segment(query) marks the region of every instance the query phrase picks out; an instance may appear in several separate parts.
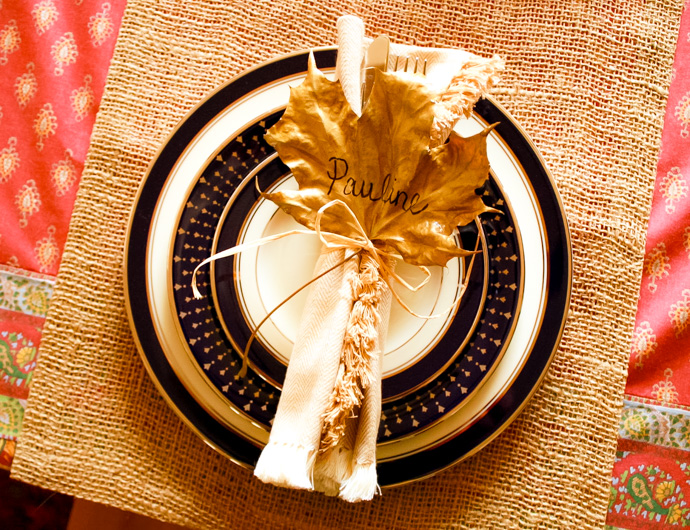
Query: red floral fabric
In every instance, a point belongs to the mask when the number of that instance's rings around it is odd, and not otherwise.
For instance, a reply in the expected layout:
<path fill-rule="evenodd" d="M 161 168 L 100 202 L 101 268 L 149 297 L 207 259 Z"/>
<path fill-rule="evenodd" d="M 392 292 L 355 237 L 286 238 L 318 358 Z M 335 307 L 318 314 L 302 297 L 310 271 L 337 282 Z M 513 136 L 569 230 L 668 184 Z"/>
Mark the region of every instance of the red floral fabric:
<path fill-rule="evenodd" d="M 0 85 L 0 263 L 27 270 L 56 275 L 98 105 L 102 95 L 105 79 L 125 5 L 125 1 L 40 0 L 36 1 L 5 1 L 0 4 Z"/>
<path fill-rule="evenodd" d="M 615 527 L 629 529 L 663 529 L 690 525 L 690 469 L 687 465 L 687 452 L 666 448 L 659 448 L 650 453 L 646 444 L 625 440 L 620 440 L 612 480 L 607 523 Z"/>
<path fill-rule="evenodd" d="M 647 237 L 646 254 L 636 324 L 632 343 L 627 390 L 628 395 L 648 398 L 665 405 L 690 405 L 690 278 L 690 200 L 688 196 L 690 177 L 690 17 L 687 10 L 682 18 L 665 120 L 652 209 Z"/>

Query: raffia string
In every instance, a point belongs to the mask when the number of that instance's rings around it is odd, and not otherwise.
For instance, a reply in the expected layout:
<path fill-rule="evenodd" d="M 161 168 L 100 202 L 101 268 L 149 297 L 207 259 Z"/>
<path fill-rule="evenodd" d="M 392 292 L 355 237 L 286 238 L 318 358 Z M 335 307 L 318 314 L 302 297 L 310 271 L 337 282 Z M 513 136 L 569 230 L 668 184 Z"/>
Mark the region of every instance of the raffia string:
<path fill-rule="evenodd" d="M 270 311 L 266 315 L 256 326 L 250 335 L 248 340 L 242 353 L 242 366 L 238 374 L 240 378 L 245 376 L 248 368 L 248 354 L 252 344 L 263 324 L 270 319 L 272 315 L 291 299 L 303 290 L 328 274 L 341 267 L 349 261 L 359 257 L 362 251 L 357 251 L 344 257 L 344 258 L 325 270 L 317 274 L 310 280 L 291 293 Z"/>
<path fill-rule="evenodd" d="M 248 352 L 254 339 L 260 328 L 276 311 L 296 295 L 330 272 L 352 259 L 363 254 L 368 256 L 376 265 L 382 280 L 390 289 L 393 296 L 403 309 L 411 315 L 421 319 L 429 320 L 442 317 L 458 305 L 463 297 L 478 248 L 475 248 L 466 274 L 466 278 L 452 303 L 443 310 L 429 315 L 420 315 L 410 308 L 391 285 L 395 281 L 411 292 L 417 292 L 429 282 L 431 274 L 427 267 L 419 266 L 426 277 L 414 287 L 394 271 L 396 261 L 403 259 L 399 255 L 378 249 L 369 238 L 353 212 L 345 202 L 336 199 L 322 206 L 317 213 L 314 231 L 301 229 L 296 229 L 265 237 L 246 243 L 240 244 L 212 255 L 197 265 L 192 273 L 191 286 L 195 298 L 199 300 L 203 296 L 197 287 L 197 274 L 202 267 L 214 261 L 235 255 L 296 234 L 316 234 L 327 249 L 334 250 L 343 249 L 353 251 L 334 265 L 316 275 L 310 280 L 299 287 L 284 299 L 265 316 L 252 332 L 241 355 L 243 364 L 238 376 L 245 377 L 247 370 Z M 322 231 L 320 227 L 324 212 L 333 206 L 341 206 L 352 218 L 359 235 L 358 239 L 334 233 Z"/>
<path fill-rule="evenodd" d="M 369 238 L 353 212 L 344 202 L 335 199 L 316 212 L 315 232 L 328 252 L 344 251 L 345 257 L 318 273 L 269 312 L 253 331 L 244 349 L 240 377 L 246 374 L 249 348 L 260 327 L 273 313 L 298 292 L 359 256 L 360 260 L 359 271 L 349 276 L 348 283 L 352 292 L 347 298 L 352 301 L 332 390 L 321 413 L 318 446 L 301 445 L 302 441 L 284 446 L 269 441 L 267 455 L 279 454 L 278 458 L 261 457 L 254 473 L 263 480 L 277 485 L 318 490 L 330 495 L 337 495 L 350 502 L 371 499 L 378 489 L 376 477 L 376 433 L 380 419 L 381 395 L 381 363 L 384 339 L 387 329 L 391 295 L 411 314 L 426 319 L 437 318 L 457 306 L 466 290 L 478 247 L 479 238 L 460 290 L 452 304 L 444 311 L 429 316 L 419 315 L 403 302 L 391 285 L 394 280 L 413 291 L 422 288 L 429 280 L 430 272 L 423 266 L 426 277 L 418 286 L 411 286 L 393 271 L 399 256 L 377 248 Z M 351 217 L 359 235 L 353 238 L 320 230 L 321 220 L 326 209 L 341 206 Z M 226 250 L 210 257 L 196 267 L 192 279 L 194 291 L 196 287 L 196 272 L 206 263 L 295 234 L 309 231 L 297 230 L 271 236 Z M 283 467 L 276 471 L 277 461 L 291 459 L 290 452 L 300 465 Z M 328 327 L 333 324 L 325 320 L 318 325 Z M 312 479 L 304 475 L 304 470 L 311 470 Z M 285 391 L 289 385 L 286 377 Z"/>

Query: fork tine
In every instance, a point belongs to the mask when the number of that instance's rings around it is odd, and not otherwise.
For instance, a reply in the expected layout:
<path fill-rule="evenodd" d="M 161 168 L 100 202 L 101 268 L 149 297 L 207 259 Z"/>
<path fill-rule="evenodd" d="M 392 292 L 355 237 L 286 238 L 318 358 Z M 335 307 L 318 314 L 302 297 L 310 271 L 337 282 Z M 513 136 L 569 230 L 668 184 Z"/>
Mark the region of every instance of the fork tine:
<path fill-rule="evenodd" d="M 427 59 L 423 59 L 415 57 L 405 56 L 393 56 L 394 62 L 393 67 L 393 71 L 401 71 L 408 72 L 425 76 L 427 69 Z"/>

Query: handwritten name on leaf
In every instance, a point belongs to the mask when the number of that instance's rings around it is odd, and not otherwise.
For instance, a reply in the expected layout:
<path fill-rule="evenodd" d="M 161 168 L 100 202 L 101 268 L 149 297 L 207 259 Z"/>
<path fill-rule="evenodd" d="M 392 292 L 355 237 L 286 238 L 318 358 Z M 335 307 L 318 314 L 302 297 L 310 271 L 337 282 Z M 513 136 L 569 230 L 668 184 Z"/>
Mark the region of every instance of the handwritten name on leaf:
<path fill-rule="evenodd" d="M 429 149 L 435 94 L 421 82 L 411 77 L 377 71 L 369 101 L 360 118 L 351 110 L 339 83 L 328 80 L 318 69 L 310 55 L 307 77 L 301 85 L 292 89 L 287 109 L 280 121 L 267 132 L 265 137 L 292 172 L 299 186 L 298 191 L 280 191 L 265 194 L 300 223 L 313 229 L 318 209 L 335 199 L 346 202 L 374 244 L 383 250 L 399 253 L 408 264 L 444 266 L 450 258 L 469 254 L 456 246 L 453 234 L 456 227 L 471 222 L 478 214 L 490 210 L 475 192 L 488 178 L 489 166 L 486 151 L 486 137 L 490 129 L 467 139 L 451 133 L 448 143 Z M 354 237 L 357 232 L 350 217 L 338 206 L 325 211 L 321 223 L 322 230 Z"/>
<path fill-rule="evenodd" d="M 374 189 L 374 182 L 367 182 L 365 179 L 358 183 L 356 179 L 352 177 L 348 177 L 342 190 L 342 195 L 365 198 L 373 202 L 381 201 L 396 206 L 400 205 L 401 209 L 409 212 L 413 215 L 417 215 L 425 210 L 429 206 L 426 204 L 418 210 L 414 208 L 420 198 L 418 193 L 413 194 L 410 199 L 407 192 L 395 189 L 395 179 L 391 179 L 391 175 L 387 174 L 380 183 L 379 189 Z M 329 160 L 333 162 L 333 173 L 328 172 L 328 177 L 331 181 L 327 194 L 330 195 L 336 182 L 346 177 L 349 169 L 349 165 L 345 159 L 334 157 Z M 338 170 L 339 166 L 341 169 L 340 176 Z"/>

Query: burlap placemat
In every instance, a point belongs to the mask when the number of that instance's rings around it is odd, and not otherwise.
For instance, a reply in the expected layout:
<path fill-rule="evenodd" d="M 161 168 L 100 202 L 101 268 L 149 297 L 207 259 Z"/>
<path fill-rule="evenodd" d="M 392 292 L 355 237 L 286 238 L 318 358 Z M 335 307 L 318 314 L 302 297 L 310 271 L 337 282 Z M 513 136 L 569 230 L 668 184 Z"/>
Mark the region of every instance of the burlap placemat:
<path fill-rule="evenodd" d="M 71 230 L 46 327 L 22 436 L 12 470 L 14 478 L 195 528 L 296 528 L 586 527 L 603 525 L 643 255 L 643 250 L 661 128 L 682 2 L 485 1 L 412 3 L 392 0 L 370 2 L 283 0 L 221 3 L 210 0 L 132 0 L 127 8 L 72 221 Z M 426 46 L 462 46 L 481 55 L 499 54 L 507 59 L 507 72 L 497 97 L 533 137 L 555 176 L 566 207 L 573 241 L 574 275 L 572 305 L 562 344 L 544 383 L 525 411 L 497 440 L 475 456 L 433 478 L 387 491 L 370 503 L 351 505 L 319 495 L 278 489 L 264 485 L 201 442 L 166 405 L 150 381 L 133 344 L 125 312 L 122 275 L 123 246 L 128 215 L 146 167 L 179 119 L 210 90 L 245 68 L 282 53 L 335 42 L 334 21 L 347 12 L 363 17 L 369 34 L 387 33 L 396 41 Z"/>

